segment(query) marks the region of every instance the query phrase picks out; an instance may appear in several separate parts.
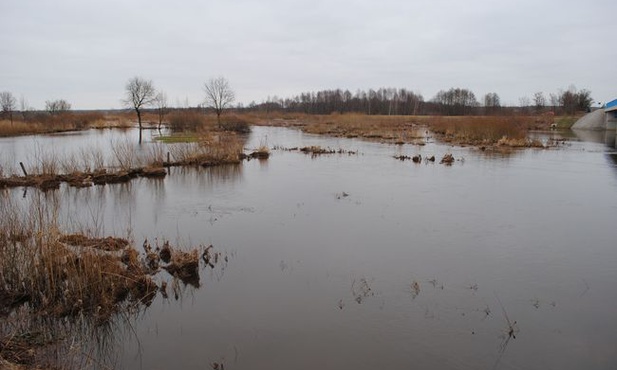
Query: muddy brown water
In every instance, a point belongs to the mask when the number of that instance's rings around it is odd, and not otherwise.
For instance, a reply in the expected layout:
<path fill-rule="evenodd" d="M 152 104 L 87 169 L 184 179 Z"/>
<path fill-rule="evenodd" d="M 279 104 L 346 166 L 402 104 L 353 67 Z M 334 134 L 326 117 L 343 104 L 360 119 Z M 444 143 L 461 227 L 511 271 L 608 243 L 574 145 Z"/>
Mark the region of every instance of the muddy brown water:
<path fill-rule="evenodd" d="M 308 135 L 292 129 L 255 127 L 246 146 L 253 149 L 263 143 L 290 148 L 311 145 L 357 151 L 357 155 L 337 154 L 314 157 L 293 151 L 274 150 L 268 161 L 252 160 L 241 165 L 210 168 L 173 168 L 165 179 L 138 179 L 129 183 L 80 189 L 65 187 L 45 194 L 44 199 L 60 203 L 62 218 L 83 223 L 102 234 L 130 235 L 139 245 L 144 239 L 165 238 L 182 245 L 210 244 L 230 257 L 227 263 L 201 270 L 201 288 L 186 287 L 179 300 L 157 297 L 150 308 L 134 320 L 132 330 L 119 328 L 100 363 L 120 369 L 209 369 L 216 361 L 228 369 L 602 369 L 617 367 L 617 227 L 617 170 L 614 135 L 600 133 L 570 134 L 566 145 L 556 149 L 516 151 L 510 154 L 493 154 L 469 148 L 456 148 L 430 141 L 426 146 L 398 146 Z M 94 143 L 104 148 L 112 136 L 135 138 L 137 133 L 108 131 L 41 137 L 34 142 L 42 148 L 49 142 L 65 151 Z M 450 166 L 394 160 L 392 155 L 435 155 L 438 159 L 450 152 L 459 160 Z M 20 157 L 33 138 L 0 139 L 5 162 Z M 4 189 L 2 199 L 12 198 L 24 204 L 41 194 L 37 189 Z"/>

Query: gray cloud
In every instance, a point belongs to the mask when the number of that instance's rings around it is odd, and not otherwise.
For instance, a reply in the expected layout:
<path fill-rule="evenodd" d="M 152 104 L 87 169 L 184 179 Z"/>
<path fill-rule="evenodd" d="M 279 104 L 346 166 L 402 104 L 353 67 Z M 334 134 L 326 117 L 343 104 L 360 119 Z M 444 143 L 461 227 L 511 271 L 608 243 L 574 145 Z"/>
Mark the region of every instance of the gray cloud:
<path fill-rule="evenodd" d="M 384 86 L 403 87 L 420 92 L 429 100 L 438 90 L 453 87 L 469 87 L 479 96 L 495 90 L 507 104 L 516 104 L 521 96 L 531 96 L 535 91 L 554 92 L 571 84 L 590 89 L 597 100 L 615 98 L 613 65 L 617 54 L 607 41 L 617 32 L 613 18 L 617 7 L 613 0 L 592 0 L 587 2 L 549 0 L 498 2 L 485 0 L 461 1 L 341 1 L 223 0 L 170 2 L 166 1 L 121 1 L 87 2 L 74 0 L 38 1 L 4 0 L 0 7 L 0 89 L 24 96 L 36 107 L 41 109 L 46 99 L 65 98 L 76 108 L 119 108 L 125 81 L 136 75 L 152 79 L 157 87 L 166 91 L 170 99 L 198 104 L 203 97 L 201 86 L 207 78 L 222 75 L 229 79 L 242 102 L 259 101 L 273 95 L 288 96 L 309 90 L 332 88 L 364 89 Z"/>

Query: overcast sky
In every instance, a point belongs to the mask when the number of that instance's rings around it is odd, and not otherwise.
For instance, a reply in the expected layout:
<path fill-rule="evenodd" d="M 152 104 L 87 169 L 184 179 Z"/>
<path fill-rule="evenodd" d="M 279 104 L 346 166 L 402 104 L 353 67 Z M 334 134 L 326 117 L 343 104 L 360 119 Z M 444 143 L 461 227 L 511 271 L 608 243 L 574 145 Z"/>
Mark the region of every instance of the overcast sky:
<path fill-rule="evenodd" d="M 482 0 L 460 1 L 438 0 L 355 0 L 232 0 L 148 1 L 24 0 L 0 0 L 0 91 L 11 91 L 17 98 L 24 96 L 34 108 L 43 108 L 45 100 L 65 98 L 76 109 L 97 109 L 120 108 L 126 81 L 135 75 L 151 79 L 157 88 L 166 92 L 171 104 L 196 105 L 203 100 L 203 83 L 211 77 L 226 76 L 236 93 L 238 103 L 261 102 L 269 96 L 289 97 L 305 91 L 340 88 L 351 90 L 385 87 L 406 88 L 420 93 L 429 101 L 439 90 L 457 87 L 472 89 L 479 100 L 488 92 L 497 92 L 504 104 L 518 104 L 520 96 L 532 97 L 534 92 L 553 93 L 573 85 L 591 90 L 593 99 L 604 101 L 617 98 L 617 55 L 614 39 L 617 34 L 617 0 Z"/>

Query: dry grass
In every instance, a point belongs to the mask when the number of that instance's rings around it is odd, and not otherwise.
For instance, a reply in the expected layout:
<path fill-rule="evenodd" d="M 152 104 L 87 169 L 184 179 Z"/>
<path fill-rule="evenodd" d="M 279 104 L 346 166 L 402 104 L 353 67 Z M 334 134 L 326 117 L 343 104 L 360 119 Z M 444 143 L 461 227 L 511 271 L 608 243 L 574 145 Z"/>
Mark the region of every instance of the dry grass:
<path fill-rule="evenodd" d="M 300 122 L 307 119 L 312 119 L 302 126 L 305 132 L 316 134 L 324 134 L 341 137 L 353 138 L 355 137 L 391 143 L 415 143 L 419 141 L 423 141 L 424 135 L 423 126 L 429 117 L 405 116 L 369 116 L 361 114 L 335 114 L 325 116 L 307 116 L 299 118 Z"/>
<path fill-rule="evenodd" d="M 107 118 L 102 113 L 92 112 L 85 113 L 81 112 L 67 112 L 57 115 L 53 115 L 42 113 L 31 114 L 27 121 L 16 119 L 12 123 L 8 120 L 0 120 L 0 137 L 26 135 L 81 130 L 89 128 L 93 125 L 99 124 Z"/>
<path fill-rule="evenodd" d="M 168 146 L 171 158 L 171 163 L 165 164 L 174 166 L 183 165 L 196 165 L 209 166 L 221 164 L 239 163 L 241 159 L 243 150 L 244 139 L 239 137 L 235 134 L 230 132 L 224 133 L 201 132 L 197 142 L 181 143 L 172 144 Z"/>
<path fill-rule="evenodd" d="M 21 135 L 35 134 L 40 133 L 44 131 L 42 125 L 37 123 L 28 123 L 20 121 L 15 121 L 11 124 L 10 120 L 0 120 L 0 137 L 16 136 Z"/>
<path fill-rule="evenodd" d="M 0 137 L 40 134 L 59 132 L 82 130 L 92 128 L 126 128 L 135 126 L 134 121 L 136 120 L 128 113 L 120 112 L 106 115 L 98 112 L 66 112 L 55 115 L 40 112 L 30 114 L 27 120 L 19 119 L 16 117 L 12 123 L 8 120 L 0 120 Z M 147 122 L 153 122 L 155 116 L 151 114 L 145 114 Z"/>
<path fill-rule="evenodd" d="M 209 122 L 204 114 L 196 110 L 185 109 L 183 110 L 179 110 L 173 111 L 168 115 L 169 127 L 175 131 L 196 130 L 205 126 L 215 126 L 215 121 L 211 121 Z"/>
<path fill-rule="evenodd" d="M 452 117 L 432 116 L 369 116 L 362 114 L 342 114 L 320 115 L 293 114 L 281 115 L 272 114 L 268 115 L 252 115 L 252 120 L 258 124 L 267 125 L 299 127 L 304 131 L 310 133 L 352 138 L 359 138 L 397 144 L 409 143 L 421 145 L 425 143 L 428 129 L 436 134 L 439 139 L 447 142 L 461 145 L 531 147 L 541 146 L 540 142 L 526 139 L 529 130 L 548 130 L 555 118 L 548 114 L 536 116 L 456 116 Z"/>
<path fill-rule="evenodd" d="M 482 144 L 492 144 L 504 137 L 515 139 L 525 138 L 528 132 L 522 122 L 514 117 L 434 117 L 430 123 L 431 130 L 436 133 L 442 136 L 444 141 L 473 145 Z"/>
<path fill-rule="evenodd" d="M 44 354 L 49 347 L 64 346 L 61 350 L 65 355 L 70 352 L 78 359 L 74 368 L 80 368 L 91 356 L 79 346 L 83 344 L 100 345 L 101 335 L 111 335 L 114 323 L 146 309 L 160 292 L 166 299 L 166 280 L 158 284 L 154 282 L 162 268 L 167 270 L 173 280 L 173 289 L 176 300 L 181 292 L 179 283 L 199 287 L 199 248 L 183 251 L 170 247 L 168 242 L 153 249 L 146 240 L 143 245 L 143 252 L 139 252 L 128 240 L 120 238 L 98 238 L 80 234 L 65 234 L 57 221 L 58 208 L 56 204 L 43 201 L 44 196 L 34 200 L 29 209 L 20 209 L 19 205 L 7 200 L 0 201 L 0 318 L 0 368 L 14 368 L 20 364 L 30 368 L 68 368 L 73 359 L 60 356 L 57 349 L 50 356 Z M 209 246 L 204 254 L 205 265 L 213 268 L 216 261 L 210 258 Z M 165 248 L 170 255 L 170 263 L 162 264 Z"/>
<path fill-rule="evenodd" d="M 526 147 L 543 147 L 542 143 L 536 140 L 531 140 L 527 138 L 528 131 L 536 127 L 536 119 L 532 117 L 502 116 L 494 117 L 483 117 L 433 117 L 429 123 L 429 126 L 433 132 L 437 134 L 440 139 L 446 142 L 462 145 L 471 145 L 484 147 L 489 146 Z"/>
<path fill-rule="evenodd" d="M 127 140 L 114 141 L 110 143 L 112 156 L 107 163 L 100 148 L 81 149 L 79 153 L 62 158 L 52 151 L 43 152 L 37 149 L 33 155 L 27 176 L 18 176 L 13 173 L 8 177 L 4 177 L 4 168 L 0 167 L 0 188 L 7 187 L 32 186 L 44 189 L 57 189 L 63 181 L 74 187 L 86 187 L 95 184 L 101 184 L 127 182 L 136 177 L 162 177 L 167 175 L 164 167 L 193 165 L 210 166 L 239 163 L 244 159 L 243 148 L 247 136 L 225 131 L 210 131 L 204 130 L 192 134 L 195 141 L 168 144 L 158 143 L 149 144 L 147 150 L 141 150 L 133 143 Z M 270 154 L 266 149 L 260 155 Z"/>
<path fill-rule="evenodd" d="M 17 207 L 4 201 L 0 210 L 1 217 L 0 226 L 0 294 L 3 312 L 27 301 L 30 312 L 56 317 L 72 316 L 86 312 L 102 320 L 122 309 L 125 302 L 131 305 L 149 303 L 156 292 L 156 285 L 144 272 L 137 260 L 132 259 L 124 260 L 117 254 L 100 252 L 104 249 L 81 248 L 75 245 L 118 247 L 125 245 L 125 253 L 134 249 L 126 244 L 110 239 L 99 240 L 86 238 L 79 239 L 76 235 L 66 236 L 62 234 L 56 220 L 57 210 L 36 201 L 28 212 L 19 212 Z"/>
<path fill-rule="evenodd" d="M 368 115 L 355 113 L 322 115 L 312 115 L 296 113 L 294 114 L 254 114 L 251 118 L 254 124 L 290 127 L 298 127 L 308 133 L 351 138 L 359 138 L 376 141 L 401 144 L 405 143 L 424 144 L 425 128 L 431 117 L 427 116 L 390 116 Z"/>
<path fill-rule="evenodd" d="M 100 118 L 95 120 L 90 123 L 89 127 L 97 129 L 114 128 L 127 128 L 134 127 L 136 119 L 132 113 L 117 113 L 113 114 L 107 114 Z"/>
<path fill-rule="evenodd" d="M 114 166 L 122 170 L 127 171 L 137 166 L 138 164 L 138 156 L 136 150 L 135 145 L 126 138 L 123 140 L 116 141 L 111 143 L 111 148 L 114 158 Z"/>

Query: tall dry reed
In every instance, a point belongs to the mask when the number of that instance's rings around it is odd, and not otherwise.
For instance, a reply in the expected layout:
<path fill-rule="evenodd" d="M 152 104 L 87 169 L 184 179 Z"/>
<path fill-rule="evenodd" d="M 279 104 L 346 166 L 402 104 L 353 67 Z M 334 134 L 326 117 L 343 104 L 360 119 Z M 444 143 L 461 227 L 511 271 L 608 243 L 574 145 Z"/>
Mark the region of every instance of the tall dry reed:
<path fill-rule="evenodd" d="M 524 121 L 517 117 L 508 116 L 486 117 L 433 117 L 428 125 L 433 132 L 443 136 L 446 141 L 453 141 L 458 143 L 475 145 L 480 144 L 495 144 L 504 137 L 512 139 L 525 139 L 527 136 L 527 128 Z"/>

